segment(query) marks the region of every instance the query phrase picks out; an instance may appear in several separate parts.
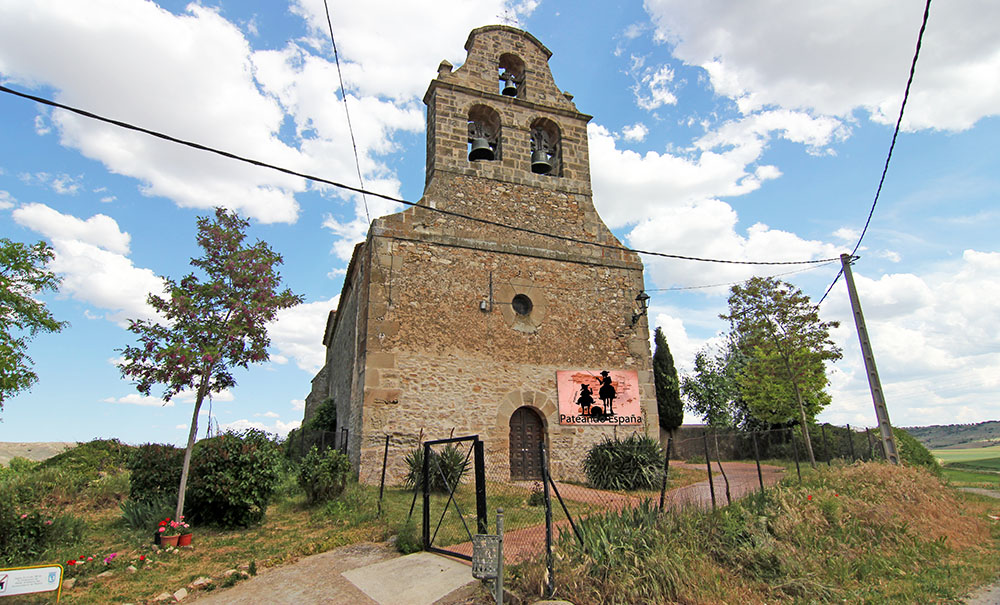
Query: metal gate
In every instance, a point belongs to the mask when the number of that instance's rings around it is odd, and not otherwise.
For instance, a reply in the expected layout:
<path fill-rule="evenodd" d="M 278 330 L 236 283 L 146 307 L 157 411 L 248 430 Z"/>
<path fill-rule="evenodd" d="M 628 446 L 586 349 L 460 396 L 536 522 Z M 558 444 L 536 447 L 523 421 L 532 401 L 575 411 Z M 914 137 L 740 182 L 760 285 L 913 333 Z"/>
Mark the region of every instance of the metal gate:
<path fill-rule="evenodd" d="M 435 546 L 440 531 L 446 520 L 455 527 L 459 522 L 468 542 L 472 541 L 473 533 L 483 534 L 487 533 L 487 513 L 483 443 L 477 435 L 425 442 L 423 446 L 422 475 L 423 508 L 422 537 L 424 550 L 470 560 L 472 555 Z M 462 487 L 462 479 L 467 473 L 448 470 L 449 465 L 442 462 L 442 455 L 456 459 L 459 454 L 465 458 L 460 468 L 467 470 L 471 459 L 474 472 L 473 486 L 475 497 L 476 521 L 475 531 L 466 523 L 465 512 L 455 493 Z M 433 483 L 441 484 L 448 497 L 443 505 L 433 505 L 431 495 Z"/>

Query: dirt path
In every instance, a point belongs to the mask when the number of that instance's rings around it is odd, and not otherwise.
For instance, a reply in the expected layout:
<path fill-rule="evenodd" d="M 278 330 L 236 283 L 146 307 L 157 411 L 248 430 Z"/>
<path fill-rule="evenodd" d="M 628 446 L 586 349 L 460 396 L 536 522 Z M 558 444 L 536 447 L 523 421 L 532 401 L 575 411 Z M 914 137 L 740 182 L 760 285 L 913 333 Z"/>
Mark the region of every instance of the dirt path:
<path fill-rule="evenodd" d="M 982 587 L 976 591 L 965 601 L 965 605 L 996 605 L 1000 604 L 1000 579 L 992 584 Z M 1000 499 L 1000 491 L 980 488 L 964 487 L 959 489 L 964 491 L 998 499 Z"/>
<path fill-rule="evenodd" d="M 706 509 L 711 508 L 713 500 L 712 491 L 714 487 L 716 504 L 721 507 L 727 504 L 726 483 L 717 465 L 713 465 L 712 481 L 703 481 L 668 491 L 665 498 L 665 507 L 669 510 L 678 510 L 692 507 Z M 729 484 L 729 496 L 734 501 L 760 489 L 761 478 L 766 486 L 771 486 L 779 481 L 785 470 L 781 467 L 762 465 L 760 478 L 755 463 L 735 462 L 722 462 Z M 600 505 L 605 510 L 619 510 L 640 505 L 640 498 L 556 481 L 556 485 L 559 493 L 568 503 L 572 512 L 572 502 Z M 504 532 L 504 557 L 506 561 L 515 563 L 542 553 L 545 545 L 545 525 L 540 525 Z M 570 526 L 553 494 L 554 536 Z M 449 550 L 472 556 L 472 542 L 445 547 Z M 672 467 L 678 467 L 704 470 L 705 466 L 682 463 L 672 463 Z"/>

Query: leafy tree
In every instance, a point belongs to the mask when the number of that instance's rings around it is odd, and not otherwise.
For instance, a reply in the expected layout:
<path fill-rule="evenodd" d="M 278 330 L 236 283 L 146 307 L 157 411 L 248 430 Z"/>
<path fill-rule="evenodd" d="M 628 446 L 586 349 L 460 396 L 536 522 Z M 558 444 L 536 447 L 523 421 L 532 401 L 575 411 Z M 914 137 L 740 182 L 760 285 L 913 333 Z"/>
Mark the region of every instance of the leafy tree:
<path fill-rule="evenodd" d="M 286 289 L 279 292 L 280 276 L 276 269 L 283 259 L 262 240 L 251 246 L 244 244 L 249 221 L 218 207 L 214 219 L 199 216 L 197 241 L 204 254 L 190 262 L 208 278 L 203 281 L 193 273 L 186 275 L 179 283 L 167 278 L 163 297 L 151 293 L 147 302 L 163 317 L 162 321 L 130 320 L 128 329 L 138 336 L 138 346 L 127 346 L 122 350 L 124 362 L 119 365 L 123 378 L 135 379 L 138 392 L 148 395 L 155 384 L 165 385 L 162 397 L 166 402 L 185 389 L 195 389 L 196 396 L 180 480 L 175 518 L 182 516 L 192 450 L 194 445 L 199 411 L 206 396 L 236 385 L 231 369 L 267 361 L 269 340 L 265 326 L 281 310 L 300 303 L 303 298 Z"/>
<path fill-rule="evenodd" d="M 719 316 L 730 321 L 732 338 L 737 342 L 746 362 L 738 374 L 738 384 L 749 409 L 754 416 L 767 422 L 780 423 L 798 418 L 811 463 L 815 466 L 815 460 L 808 432 L 808 424 L 831 400 L 824 390 L 828 383 L 825 362 L 842 358 L 841 350 L 830 340 L 829 329 L 838 326 L 838 322 L 824 322 L 820 320 L 817 307 L 801 291 L 790 284 L 773 278 L 755 277 L 741 285 L 733 286 L 728 300 L 729 314 Z"/>
<path fill-rule="evenodd" d="M 660 427 L 671 433 L 683 423 L 683 404 L 680 397 L 680 386 L 673 358 L 670 352 L 669 347 L 660 327 L 656 327 L 654 334 L 655 351 L 652 359 L 659 423 Z"/>
<path fill-rule="evenodd" d="M 0 412 L 6 399 L 30 388 L 37 380 L 37 375 L 32 371 L 33 361 L 26 353 L 27 342 L 39 332 L 58 332 L 69 323 L 56 320 L 44 304 L 36 300 L 34 295 L 58 289 L 60 278 L 45 267 L 55 257 L 51 247 L 42 240 L 31 246 L 0 237 Z"/>
<path fill-rule="evenodd" d="M 736 358 L 742 359 L 735 347 L 730 346 L 714 355 L 708 346 L 695 354 L 693 374 L 684 377 L 681 384 L 681 389 L 687 400 L 687 408 L 697 414 L 710 426 L 717 428 L 737 428 L 740 424 L 742 402 L 736 377 L 742 365 Z"/>

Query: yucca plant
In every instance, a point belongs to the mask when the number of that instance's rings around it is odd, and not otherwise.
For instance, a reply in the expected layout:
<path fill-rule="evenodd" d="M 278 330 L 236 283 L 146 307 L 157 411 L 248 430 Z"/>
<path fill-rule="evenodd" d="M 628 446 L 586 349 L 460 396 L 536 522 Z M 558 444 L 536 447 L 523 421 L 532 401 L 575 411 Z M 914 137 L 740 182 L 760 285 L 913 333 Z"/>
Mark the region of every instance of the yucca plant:
<path fill-rule="evenodd" d="M 429 465 L 429 491 L 439 493 L 447 493 L 450 485 L 452 490 L 456 489 L 470 466 L 465 454 L 453 444 L 449 444 L 439 452 L 431 450 Z M 407 488 L 422 491 L 423 487 L 423 469 L 424 451 L 423 447 L 418 447 L 408 453 L 405 459 L 408 471 L 404 481 Z"/>
<path fill-rule="evenodd" d="M 658 486 L 662 475 L 663 451 L 659 443 L 650 437 L 634 433 L 625 439 L 605 439 L 590 449 L 584 460 L 584 468 L 590 485 L 599 489 L 622 490 L 652 489 Z"/>

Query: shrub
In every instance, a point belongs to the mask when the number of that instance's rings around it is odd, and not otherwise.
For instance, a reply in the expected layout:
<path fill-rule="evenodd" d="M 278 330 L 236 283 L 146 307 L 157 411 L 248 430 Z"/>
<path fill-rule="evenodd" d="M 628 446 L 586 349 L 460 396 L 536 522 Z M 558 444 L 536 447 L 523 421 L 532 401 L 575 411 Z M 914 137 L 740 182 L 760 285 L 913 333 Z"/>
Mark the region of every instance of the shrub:
<path fill-rule="evenodd" d="M 606 438 L 600 443 L 591 448 L 584 459 L 584 468 L 590 485 L 600 489 L 623 490 L 650 489 L 658 486 L 662 476 L 663 452 L 659 442 L 649 437 L 634 433 L 623 440 Z"/>
<path fill-rule="evenodd" d="M 410 554 L 422 550 L 422 539 L 419 534 L 415 520 L 411 517 L 406 520 L 399 528 L 396 538 L 395 544 L 398 551 L 403 554 Z"/>
<path fill-rule="evenodd" d="M 334 432 L 337 427 L 337 407 L 335 402 L 331 397 L 321 402 L 313 415 L 306 424 L 304 428 L 314 430 Z"/>
<path fill-rule="evenodd" d="M 941 471 L 940 465 L 927 448 L 904 430 L 897 428 L 892 428 L 893 434 L 901 461 L 906 464 L 921 466 L 926 468 L 934 474 L 940 477 Z"/>
<path fill-rule="evenodd" d="M 432 449 L 429 462 L 429 491 L 437 493 L 448 493 L 450 485 L 452 490 L 457 487 L 468 470 L 470 463 L 463 452 L 453 444 L 449 444 L 439 452 Z M 418 447 L 407 454 L 405 460 L 408 470 L 403 482 L 407 488 L 419 491 L 423 491 L 423 475 L 424 447 Z"/>
<path fill-rule="evenodd" d="M 54 546 L 74 544 L 80 541 L 84 528 L 84 521 L 70 515 L 62 515 L 52 518 L 35 511 L 25 513 L 16 511 L 12 501 L 0 501 L 0 567 L 12 566 L 36 561 L 46 550 Z"/>
<path fill-rule="evenodd" d="M 89 442 L 80 444 L 40 463 L 38 468 L 57 468 L 87 475 L 94 476 L 99 472 L 108 472 L 117 470 L 124 466 L 132 448 L 116 439 L 103 440 L 97 439 Z"/>
<path fill-rule="evenodd" d="M 133 501 L 156 502 L 170 495 L 176 496 L 179 485 L 184 455 L 184 450 L 171 445 L 155 444 L 150 443 L 136 447 L 126 463 L 130 473 L 130 482 L 129 499 Z"/>
<path fill-rule="evenodd" d="M 267 505 L 279 482 L 280 468 L 280 448 L 265 432 L 255 429 L 248 429 L 240 433 L 228 432 L 220 436 L 199 441 L 193 451 L 186 497 L 190 507 L 190 518 L 194 523 L 213 524 L 224 528 L 247 527 L 258 523 L 263 519 Z"/>
<path fill-rule="evenodd" d="M 347 456 L 336 450 L 330 448 L 321 453 L 314 445 L 302 461 L 297 480 L 306 494 L 307 502 L 311 504 L 336 499 L 343 491 L 351 472 L 351 466 Z"/>

